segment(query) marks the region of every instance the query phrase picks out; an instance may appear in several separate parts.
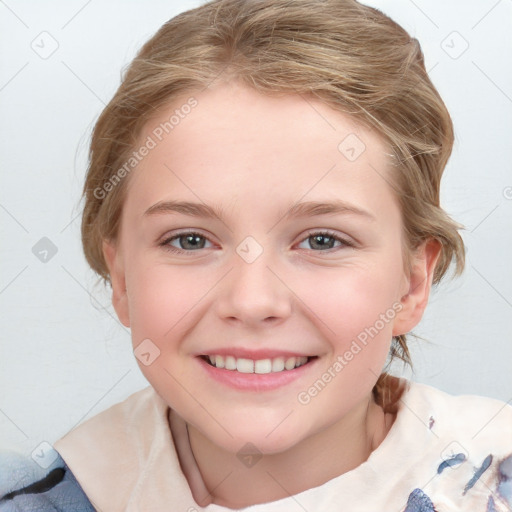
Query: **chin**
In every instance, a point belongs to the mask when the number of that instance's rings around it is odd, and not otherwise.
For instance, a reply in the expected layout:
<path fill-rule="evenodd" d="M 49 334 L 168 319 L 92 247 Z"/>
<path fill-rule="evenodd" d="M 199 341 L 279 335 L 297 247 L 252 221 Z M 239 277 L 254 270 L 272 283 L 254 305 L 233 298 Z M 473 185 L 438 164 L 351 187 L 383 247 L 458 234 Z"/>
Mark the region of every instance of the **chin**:
<path fill-rule="evenodd" d="M 235 454 L 239 456 L 244 453 L 253 450 L 256 455 L 261 454 L 270 455 L 284 452 L 292 448 L 303 440 L 308 437 L 308 433 L 304 431 L 304 426 L 302 426 L 299 432 L 291 422 L 287 426 L 285 420 L 281 417 L 279 421 L 267 422 L 250 422 L 246 421 L 238 423 L 234 421 L 229 421 L 229 426 L 228 430 L 231 436 L 224 431 L 209 432 L 202 429 L 203 435 L 209 438 L 211 442 L 227 451 Z"/>

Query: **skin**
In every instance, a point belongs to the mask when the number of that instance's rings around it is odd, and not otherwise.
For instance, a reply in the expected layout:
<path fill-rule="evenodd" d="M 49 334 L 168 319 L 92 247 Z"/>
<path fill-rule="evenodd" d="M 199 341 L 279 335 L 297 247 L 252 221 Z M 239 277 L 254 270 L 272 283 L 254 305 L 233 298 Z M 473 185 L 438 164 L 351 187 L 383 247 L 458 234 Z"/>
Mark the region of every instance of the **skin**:
<path fill-rule="evenodd" d="M 205 496 L 191 486 L 198 505 L 214 503 L 233 508 L 277 500 L 319 485 L 362 464 L 385 437 L 394 420 L 373 401 L 371 391 L 385 363 L 392 336 L 409 332 L 420 320 L 426 305 L 439 252 L 437 242 L 426 242 L 413 254 L 410 269 L 404 269 L 402 221 L 398 204 L 389 184 L 392 172 L 386 147 L 379 136 L 320 102 L 295 95 L 268 97 L 236 83 L 218 85 L 193 95 L 199 103 L 140 163 L 131 174 L 117 242 L 104 242 L 104 254 L 110 270 L 114 306 L 122 323 L 131 328 L 134 348 L 147 338 L 159 348 L 161 354 L 149 367 L 138 363 L 147 379 L 174 412 L 186 421 L 194 456 L 209 494 Z M 234 390 L 212 380 L 199 366 L 196 354 L 233 346 L 247 348 L 274 348 L 318 355 L 315 370 L 277 390 L 260 392 Z M 355 338 L 395 304 L 402 308 L 354 358 L 308 404 L 300 404 L 296 396 L 311 386 L 348 349 Z M 372 218 L 347 212 L 288 218 L 283 215 L 297 202 L 342 200 L 368 212 Z M 172 212 L 143 215 L 154 204 L 168 200 L 197 202 L 222 208 L 222 220 Z M 178 237 L 167 243 L 183 252 L 171 253 L 158 243 L 187 230 L 205 236 L 199 249 L 182 246 Z M 355 161 L 349 161 L 337 146 L 350 134 L 356 134 L 367 148 Z M 264 251 L 253 263 L 246 263 L 235 250 L 247 236 L 253 237 Z M 249 441 L 264 455 L 255 466 L 245 467 L 235 455 Z M 353 246 L 336 241 L 325 250 L 312 243 L 311 234 L 327 229 Z M 147 124 L 141 142 L 182 103 L 176 101 Z"/>

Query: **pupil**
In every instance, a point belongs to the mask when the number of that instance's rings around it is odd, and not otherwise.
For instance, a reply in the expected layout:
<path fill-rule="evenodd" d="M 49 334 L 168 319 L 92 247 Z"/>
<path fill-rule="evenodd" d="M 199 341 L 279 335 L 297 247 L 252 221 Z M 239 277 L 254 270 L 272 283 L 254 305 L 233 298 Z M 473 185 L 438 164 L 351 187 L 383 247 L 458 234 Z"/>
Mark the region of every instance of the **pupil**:
<path fill-rule="evenodd" d="M 328 248 L 328 249 L 333 247 L 333 244 L 334 240 L 332 237 L 324 235 L 318 235 L 311 237 L 313 242 L 311 245 L 314 248 L 318 248 L 323 249 Z"/>
<path fill-rule="evenodd" d="M 203 248 L 204 244 L 204 240 L 200 240 L 203 238 L 199 235 L 185 235 L 180 238 L 180 243 L 183 249 L 190 249 Z"/>

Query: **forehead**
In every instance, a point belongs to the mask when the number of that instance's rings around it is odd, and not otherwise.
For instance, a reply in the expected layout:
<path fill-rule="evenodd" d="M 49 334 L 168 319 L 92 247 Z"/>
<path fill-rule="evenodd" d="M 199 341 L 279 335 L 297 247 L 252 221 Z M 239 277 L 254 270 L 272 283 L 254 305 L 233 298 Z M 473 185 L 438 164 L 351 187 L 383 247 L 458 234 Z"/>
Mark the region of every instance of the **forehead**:
<path fill-rule="evenodd" d="M 236 83 L 228 83 L 175 99 L 146 124 L 140 138 L 140 144 L 151 139 L 153 147 L 138 164 L 130 179 L 138 186 L 130 186 L 127 202 L 135 197 L 141 209 L 174 194 L 193 200 L 210 199 L 215 202 L 230 200 L 240 206 L 266 207 L 283 199 L 298 199 L 304 195 L 310 200 L 343 198 L 370 204 L 377 209 L 381 201 L 393 199 L 387 177 L 389 173 L 389 160 L 387 147 L 378 135 L 361 125 L 354 119 L 312 98 L 299 95 L 265 95 Z"/>

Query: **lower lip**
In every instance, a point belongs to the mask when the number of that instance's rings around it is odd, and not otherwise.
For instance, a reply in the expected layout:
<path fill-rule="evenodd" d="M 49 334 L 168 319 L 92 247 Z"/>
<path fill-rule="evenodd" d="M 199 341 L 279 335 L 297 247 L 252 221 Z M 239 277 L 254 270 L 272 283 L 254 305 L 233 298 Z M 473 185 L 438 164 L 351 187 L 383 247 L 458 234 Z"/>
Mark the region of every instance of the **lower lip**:
<path fill-rule="evenodd" d="M 220 369 L 207 363 L 202 357 L 196 357 L 200 365 L 209 376 L 217 381 L 234 389 L 246 391 L 270 391 L 284 386 L 300 378 L 310 371 L 313 366 L 316 366 L 317 358 L 311 359 L 307 363 L 292 370 L 284 370 L 279 372 L 263 374 L 249 373 L 243 373 L 233 370 Z"/>

